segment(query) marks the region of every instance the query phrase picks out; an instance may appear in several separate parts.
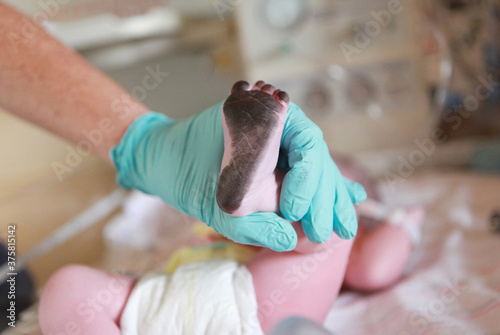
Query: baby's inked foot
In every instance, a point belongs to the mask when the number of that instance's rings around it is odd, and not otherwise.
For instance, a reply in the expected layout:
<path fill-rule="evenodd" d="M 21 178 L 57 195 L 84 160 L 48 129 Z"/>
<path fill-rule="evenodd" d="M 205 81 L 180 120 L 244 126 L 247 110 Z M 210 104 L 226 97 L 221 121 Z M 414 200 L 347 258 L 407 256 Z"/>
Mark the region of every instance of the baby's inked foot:
<path fill-rule="evenodd" d="M 281 138 L 288 108 L 289 99 L 286 92 L 278 90 L 273 86 L 259 81 L 252 87 L 247 81 L 239 81 L 234 84 L 230 95 L 223 106 L 222 118 L 224 133 L 224 141 L 225 147 L 218 184 L 216 196 L 218 204 L 223 211 L 234 216 L 243 216 L 260 211 L 278 212 L 278 199 L 282 175 L 276 168 L 279 152 Z"/>

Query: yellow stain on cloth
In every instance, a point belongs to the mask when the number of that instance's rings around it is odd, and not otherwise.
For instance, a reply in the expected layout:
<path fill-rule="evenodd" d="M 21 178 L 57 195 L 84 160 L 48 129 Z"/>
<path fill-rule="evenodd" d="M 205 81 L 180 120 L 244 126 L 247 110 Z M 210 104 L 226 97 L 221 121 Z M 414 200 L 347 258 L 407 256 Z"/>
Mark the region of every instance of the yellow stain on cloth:
<path fill-rule="evenodd" d="M 179 266 L 191 263 L 214 259 L 223 259 L 234 260 L 241 264 L 246 264 L 258 251 L 253 247 L 234 243 L 228 240 L 223 240 L 221 241 L 184 247 L 174 252 L 165 266 L 165 271 L 170 274 L 174 272 Z M 205 238 L 221 236 L 211 228 L 201 223 L 194 226 L 195 234 L 201 237 L 207 237 Z"/>

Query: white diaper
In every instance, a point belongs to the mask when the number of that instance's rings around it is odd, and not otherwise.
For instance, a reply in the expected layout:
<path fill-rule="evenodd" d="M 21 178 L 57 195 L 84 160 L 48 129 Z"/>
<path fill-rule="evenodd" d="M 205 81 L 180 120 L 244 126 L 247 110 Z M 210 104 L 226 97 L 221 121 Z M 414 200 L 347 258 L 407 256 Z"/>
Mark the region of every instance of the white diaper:
<path fill-rule="evenodd" d="M 246 267 L 232 260 L 213 259 L 179 266 L 172 275 L 165 272 L 152 272 L 141 278 L 134 288 L 125 307 L 120 324 L 123 335 L 193 335 L 212 334 L 223 335 L 227 334 L 236 335 L 240 334 L 257 335 L 263 334 L 257 315 L 257 305 L 252 277 Z"/>

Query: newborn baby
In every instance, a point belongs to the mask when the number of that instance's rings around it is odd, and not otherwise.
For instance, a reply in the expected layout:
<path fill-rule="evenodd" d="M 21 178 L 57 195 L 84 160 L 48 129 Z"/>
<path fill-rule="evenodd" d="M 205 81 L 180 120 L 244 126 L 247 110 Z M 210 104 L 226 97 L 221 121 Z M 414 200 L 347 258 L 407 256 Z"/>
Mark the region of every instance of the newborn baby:
<path fill-rule="evenodd" d="M 329 241 L 322 244 L 314 244 L 307 239 L 299 223 L 293 223 L 299 237 L 296 250 L 281 253 L 266 249 L 259 250 L 250 260 L 237 261 L 222 257 L 179 265 L 174 271 L 162 270 L 151 273 L 138 280 L 77 265 L 64 267 L 53 275 L 47 284 L 41 298 L 39 310 L 40 327 L 45 335 L 77 334 L 135 335 L 144 334 L 263 334 L 287 316 L 302 316 L 322 323 L 336 298 L 343 283 L 351 288 L 366 291 L 378 290 L 392 284 L 401 276 L 412 247 L 412 235 L 408 232 L 420 225 L 423 213 L 420 209 L 407 211 L 387 212 L 384 219 L 375 228 L 367 229 L 361 224 L 355 240 L 343 240 L 333 233 Z M 259 211 L 279 213 L 279 201 L 280 187 L 286 172 L 277 167 L 282 133 L 288 109 L 298 107 L 290 105 L 287 93 L 261 81 L 252 86 L 243 80 L 234 84 L 230 95 L 223 105 L 224 152 L 216 195 L 219 206 L 225 212 L 235 216 L 243 216 Z M 363 211 L 371 213 L 380 209 L 373 200 Z M 351 169 L 341 171 L 348 177 L 354 177 Z"/>

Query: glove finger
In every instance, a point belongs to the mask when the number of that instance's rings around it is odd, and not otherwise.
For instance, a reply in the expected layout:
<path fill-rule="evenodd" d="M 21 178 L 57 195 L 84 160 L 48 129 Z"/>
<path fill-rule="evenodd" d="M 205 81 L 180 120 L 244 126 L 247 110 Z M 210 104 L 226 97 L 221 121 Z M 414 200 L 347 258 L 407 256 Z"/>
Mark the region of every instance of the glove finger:
<path fill-rule="evenodd" d="M 344 239 L 349 239 L 353 238 L 356 234 L 357 230 L 357 219 L 354 207 L 353 202 L 344 182 L 340 182 L 336 187 L 336 195 L 334 207 L 334 216 L 333 229 L 337 234 L 340 237 Z M 343 178 L 338 180 L 343 181 Z"/>
<path fill-rule="evenodd" d="M 294 249 L 297 242 L 297 235 L 291 224 L 287 221 L 274 213 L 259 212 L 243 217 L 235 217 L 229 216 L 228 227 L 230 237 L 223 233 L 227 237 L 239 243 L 270 248 L 275 251 L 289 251 Z"/>
<path fill-rule="evenodd" d="M 324 170 L 320 180 L 318 188 L 316 193 L 312 200 L 309 210 L 302 219 L 303 230 L 310 241 L 317 243 L 321 243 L 327 241 L 330 237 L 332 233 L 332 229 L 334 220 L 333 207 L 335 200 L 334 184 L 333 175 L 326 170 Z"/>
<path fill-rule="evenodd" d="M 354 204 L 358 204 L 362 202 L 367 199 L 367 194 L 363 186 L 360 184 L 349 179 L 345 177 L 344 178 L 344 183 L 351 200 Z"/>
<path fill-rule="evenodd" d="M 282 140 L 282 147 L 286 153 L 290 169 L 286 174 L 283 181 L 280 199 L 280 210 L 285 218 L 291 221 L 298 221 L 307 213 L 317 189 L 322 170 L 325 153 L 323 149 L 324 142 L 321 130 L 310 120 L 305 115 L 296 105 L 291 104 L 285 124 Z"/>

